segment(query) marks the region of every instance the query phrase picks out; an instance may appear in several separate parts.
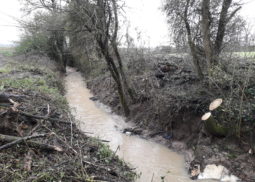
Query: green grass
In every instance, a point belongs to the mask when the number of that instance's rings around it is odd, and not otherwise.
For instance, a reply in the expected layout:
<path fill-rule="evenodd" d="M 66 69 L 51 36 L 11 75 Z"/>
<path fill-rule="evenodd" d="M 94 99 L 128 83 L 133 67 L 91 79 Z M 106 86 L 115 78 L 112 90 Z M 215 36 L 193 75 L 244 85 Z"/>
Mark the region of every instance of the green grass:
<path fill-rule="evenodd" d="M 43 68 L 39 68 L 35 66 L 29 65 L 16 65 L 14 66 L 10 64 L 0 68 L 0 75 L 4 76 L 0 79 L 0 92 L 5 90 L 7 88 L 12 88 L 19 89 L 30 90 L 46 94 L 53 98 L 57 101 L 59 105 L 66 105 L 67 102 L 64 96 L 62 95 L 61 90 L 63 86 L 61 83 L 61 81 L 57 78 L 57 74 L 52 71 L 49 69 Z M 29 73 L 32 75 L 30 76 L 26 75 L 26 76 L 19 78 L 21 77 L 16 77 L 16 73 L 19 73 Z"/>
<path fill-rule="evenodd" d="M 2 88 L 11 87 L 9 88 L 24 89 L 34 90 L 38 91 L 53 95 L 58 94 L 58 89 L 56 88 L 51 88 L 47 85 L 46 80 L 45 80 L 41 78 L 24 78 L 20 79 L 10 78 L 6 78 L 1 80 L 0 81 L 0 89 Z"/>
<path fill-rule="evenodd" d="M 113 161 L 111 160 L 115 160 L 115 162 L 119 163 L 120 166 L 125 166 L 126 164 L 123 160 L 117 157 L 115 152 L 114 152 L 110 149 L 109 145 L 103 143 L 97 138 L 92 138 L 94 137 L 90 138 L 90 143 L 93 145 L 98 147 L 97 154 L 97 155 L 100 160 L 110 164 Z M 137 174 L 131 171 L 127 171 L 123 174 L 131 181 L 138 179 L 140 176 L 140 174 Z"/>
<path fill-rule="evenodd" d="M 5 56 L 10 57 L 14 55 L 15 48 L 13 47 L 0 47 L 0 54 L 1 54 Z"/>
<path fill-rule="evenodd" d="M 114 154 L 112 150 L 111 152 L 109 145 L 107 145 L 101 142 L 100 139 L 96 138 L 91 138 L 90 141 L 93 145 L 97 146 L 98 148 L 97 154 L 100 160 L 103 160 L 108 163 L 110 162 L 110 158 L 114 156 Z"/>
<path fill-rule="evenodd" d="M 255 58 L 255 51 L 253 52 L 234 52 L 233 54 L 236 56 L 243 58 Z"/>
<path fill-rule="evenodd" d="M 7 65 L 3 67 L 0 67 L 0 74 L 7 74 L 11 72 L 13 70 L 10 65 Z"/>

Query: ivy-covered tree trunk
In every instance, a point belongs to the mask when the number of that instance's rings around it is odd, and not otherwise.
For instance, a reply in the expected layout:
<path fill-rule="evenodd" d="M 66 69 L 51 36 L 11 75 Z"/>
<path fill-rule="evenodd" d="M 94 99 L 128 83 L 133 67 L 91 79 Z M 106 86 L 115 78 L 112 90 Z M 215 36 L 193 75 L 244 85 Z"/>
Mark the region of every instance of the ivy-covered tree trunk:
<path fill-rule="evenodd" d="M 125 116 L 128 116 L 130 113 L 129 106 L 128 108 L 127 98 L 125 94 L 123 85 L 121 81 L 121 76 L 113 59 L 109 51 L 109 47 L 103 43 L 103 42 L 99 40 L 98 43 L 102 53 L 107 63 L 107 66 L 110 71 L 111 75 L 113 78 L 116 84 L 119 97 L 121 105 L 122 105 Z"/>
<path fill-rule="evenodd" d="M 57 31 L 52 31 L 51 34 L 51 39 L 50 37 L 49 42 L 51 49 L 50 51 L 49 49 L 49 56 L 56 61 L 61 72 L 65 73 L 66 71 L 66 65 L 67 65 L 64 52 L 65 38 L 63 32 Z"/>

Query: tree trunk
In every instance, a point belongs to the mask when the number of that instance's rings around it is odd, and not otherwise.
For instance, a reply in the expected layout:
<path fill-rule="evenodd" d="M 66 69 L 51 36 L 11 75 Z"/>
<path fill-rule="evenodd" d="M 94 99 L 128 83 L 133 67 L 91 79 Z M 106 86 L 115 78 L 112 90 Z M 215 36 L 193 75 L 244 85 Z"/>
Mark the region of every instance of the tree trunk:
<path fill-rule="evenodd" d="M 54 34 L 54 40 L 55 38 L 54 44 L 57 56 L 58 62 L 60 69 L 61 72 L 66 73 L 66 61 L 64 57 L 64 53 L 63 49 L 64 45 L 64 38 L 62 34 L 57 31 L 55 31 Z"/>
<path fill-rule="evenodd" d="M 113 61 L 113 60 L 109 54 L 104 55 L 108 65 L 108 67 L 113 78 L 114 79 L 117 86 L 117 90 L 119 95 L 119 98 L 125 114 L 125 116 L 127 116 L 131 113 L 130 112 L 127 102 L 125 94 L 122 83 L 121 82 L 120 76 L 114 62 Z"/>
<path fill-rule="evenodd" d="M 210 0 L 203 0 L 202 5 L 202 26 L 203 42 L 204 50 L 206 58 L 207 66 L 207 71 L 210 76 L 211 65 L 212 67 L 213 61 L 213 56 L 212 45 L 210 35 L 210 21 L 209 23 L 210 15 L 210 10 L 209 12 L 210 4 Z"/>
<path fill-rule="evenodd" d="M 196 48 L 192 40 L 187 41 L 189 42 L 189 46 L 191 51 L 193 63 L 195 67 L 195 69 L 197 73 L 199 78 L 202 79 L 203 79 L 204 76 L 199 62 L 199 56 L 197 55 Z"/>
<path fill-rule="evenodd" d="M 199 63 L 199 58 L 197 54 L 195 45 L 192 39 L 191 32 L 190 24 L 189 23 L 187 17 L 188 9 L 190 4 L 190 0 L 187 0 L 186 7 L 185 5 L 185 10 L 183 20 L 184 20 L 187 33 L 188 41 L 189 46 L 191 51 L 193 63 L 195 67 L 195 69 L 198 75 L 198 77 L 202 79 L 203 77 L 203 73 L 201 67 Z"/>
<path fill-rule="evenodd" d="M 228 11 L 232 2 L 232 0 L 224 0 L 222 5 L 222 9 L 220 14 L 220 18 L 219 21 L 217 34 L 215 42 L 214 51 L 214 52 L 217 58 L 221 52 L 223 40 L 224 36 L 225 36 L 226 26 L 228 22 Z"/>
<path fill-rule="evenodd" d="M 123 109 L 125 116 L 127 116 L 131 113 L 130 112 L 127 102 L 125 94 L 121 80 L 120 75 L 112 57 L 110 55 L 108 46 L 105 46 L 103 42 L 102 41 L 98 41 L 99 46 L 101 51 L 104 56 L 107 63 L 108 69 L 109 69 L 112 76 L 117 86 L 117 89 L 119 96 L 120 101 L 123 108 Z"/>
<path fill-rule="evenodd" d="M 129 85 L 125 74 L 123 68 L 122 60 L 119 53 L 116 43 L 113 43 L 112 45 L 116 56 L 117 58 L 118 63 L 120 72 L 123 82 L 124 86 L 128 93 L 132 101 L 135 101 L 135 95 L 134 91 Z"/>
<path fill-rule="evenodd" d="M 123 67 L 121 56 L 120 56 L 117 44 L 117 40 L 119 25 L 118 25 L 119 23 L 117 9 L 117 5 L 116 0 L 112 0 L 113 7 L 114 19 L 115 17 L 114 26 L 114 30 L 111 42 L 112 47 L 116 56 L 118 63 L 120 72 L 123 82 L 124 86 L 128 93 L 132 101 L 135 101 L 135 95 L 133 90 L 129 85 L 128 81 L 124 72 Z"/>

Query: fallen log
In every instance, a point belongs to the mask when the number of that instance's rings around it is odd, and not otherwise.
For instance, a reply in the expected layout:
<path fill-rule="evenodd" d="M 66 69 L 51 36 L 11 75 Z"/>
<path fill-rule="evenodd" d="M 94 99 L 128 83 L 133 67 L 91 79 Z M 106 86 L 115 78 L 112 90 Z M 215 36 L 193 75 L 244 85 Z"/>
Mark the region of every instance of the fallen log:
<path fill-rule="evenodd" d="M 28 146 L 37 148 L 49 151 L 55 151 L 62 152 L 63 150 L 62 148 L 55 146 L 50 145 L 37 142 L 31 141 L 27 141 L 29 140 L 37 138 L 49 136 L 51 134 L 42 134 L 31 136 L 23 137 L 19 137 L 7 135 L 0 134 L 0 141 L 4 142 L 8 142 L 7 144 L 0 146 L 0 151 L 11 147 L 18 144 L 27 144 Z"/>
<path fill-rule="evenodd" d="M 7 97 L 10 98 L 10 97 L 15 98 L 19 98 L 17 99 L 22 98 L 29 98 L 29 96 L 23 95 L 9 94 L 3 94 Z"/>
<path fill-rule="evenodd" d="M 11 104 L 10 100 L 9 102 L 9 97 L 5 94 L 1 93 L 0 96 L 0 103 Z"/>

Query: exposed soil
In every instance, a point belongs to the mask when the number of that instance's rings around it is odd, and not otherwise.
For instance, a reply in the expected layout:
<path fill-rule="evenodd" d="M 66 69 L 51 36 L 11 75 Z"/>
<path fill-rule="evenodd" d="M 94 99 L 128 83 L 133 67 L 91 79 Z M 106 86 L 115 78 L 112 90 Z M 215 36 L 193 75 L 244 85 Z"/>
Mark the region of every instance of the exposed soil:
<path fill-rule="evenodd" d="M 254 149 L 254 136 L 245 133 L 239 139 L 230 134 L 223 138 L 211 135 L 204 127 L 204 123 L 200 119 L 203 114 L 208 111 L 208 106 L 211 101 L 217 98 L 223 98 L 226 104 L 232 88 L 237 88 L 242 79 L 244 80 L 246 75 L 240 73 L 248 72 L 247 65 L 249 65 L 249 70 L 254 76 L 254 65 L 244 61 L 234 67 L 238 73 L 231 86 L 227 76 L 217 72 L 215 79 L 210 86 L 205 82 L 200 81 L 194 73 L 189 61 L 175 57 L 164 57 L 143 58 L 147 61 L 147 66 L 140 67 L 132 63 L 128 66 L 128 73 L 131 79 L 132 86 L 136 88 L 137 100 L 135 103 L 130 103 L 130 108 L 132 112 L 128 119 L 136 124 L 138 129 L 143 129 L 142 136 L 148 138 L 161 142 L 175 150 L 184 153 L 187 164 L 187 168 L 193 169 L 194 165 L 200 164 L 202 171 L 207 164 L 220 164 L 224 166 L 234 174 L 245 182 L 255 182 L 255 156 L 247 152 L 251 149 Z M 108 74 L 100 75 L 96 78 L 88 81 L 87 86 L 94 93 L 95 97 L 105 104 L 110 106 L 117 114 L 123 114 L 120 105 L 114 82 Z M 247 96 L 244 115 L 249 116 L 243 121 L 243 125 L 252 128 L 250 123 L 255 121 L 250 117 L 254 115 L 254 107 L 250 105 L 254 102 L 254 97 L 248 94 Z M 226 125 L 232 125 L 227 123 L 232 120 L 237 118 L 238 110 L 229 112 L 225 112 L 223 109 L 214 113 L 216 118 Z M 248 88 L 254 89 L 254 79 L 252 76 L 249 80 Z M 238 105 L 240 101 L 234 97 L 231 109 Z M 229 67 L 225 72 L 233 72 Z M 222 108 L 228 108 L 227 104 Z"/>
<path fill-rule="evenodd" d="M 46 57 L 30 56 L 29 58 L 21 57 L 12 58 L 12 61 L 5 58 L 9 69 L 1 67 L 0 80 L 1 91 L 8 99 L 0 103 L 0 135 L 4 135 L 20 137 L 32 136 L 46 134 L 42 137 L 36 138 L 29 140 L 23 141 L 8 148 L 0 150 L 0 181 L 8 182 L 21 181 L 45 182 L 54 181 L 78 182 L 85 181 L 99 181 L 128 182 L 133 181 L 135 175 L 129 167 L 122 161 L 105 145 L 100 141 L 96 139 L 88 137 L 77 128 L 74 120 L 70 114 L 65 98 L 62 96 L 63 92 L 63 88 L 60 77 L 55 71 L 55 67 Z M 36 142 L 43 146 L 51 146 L 53 149 L 46 148 L 33 145 L 28 142 Z M 2 137 L 0 140 L 0 147 L 6 144 Z M 13 100 L 16 103 L 10 103 L 8 98 Z M 0 63 L 3 58 L 1 57 Z"/>

